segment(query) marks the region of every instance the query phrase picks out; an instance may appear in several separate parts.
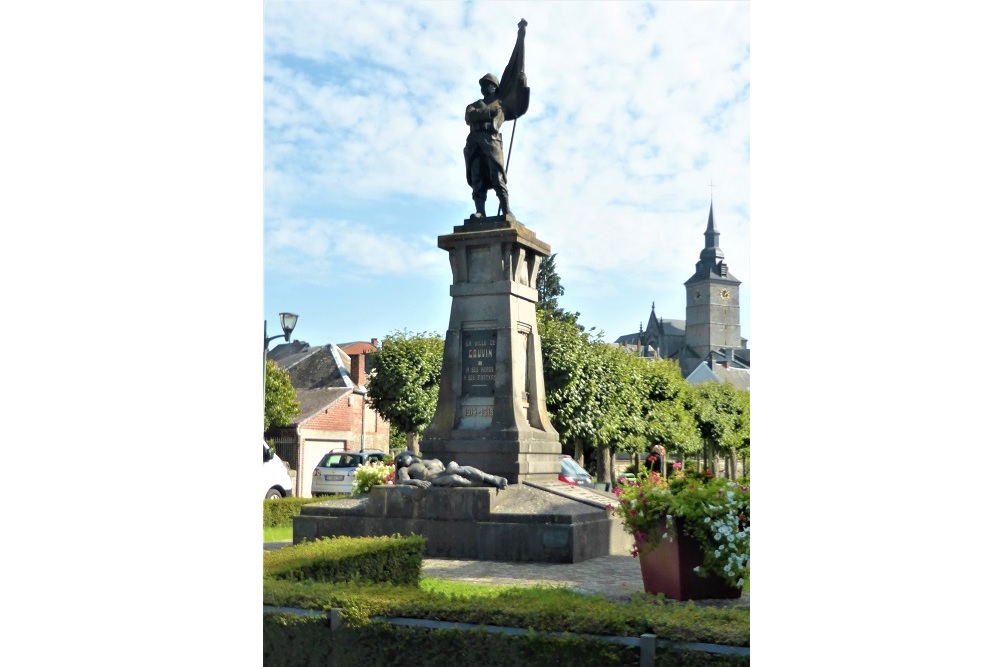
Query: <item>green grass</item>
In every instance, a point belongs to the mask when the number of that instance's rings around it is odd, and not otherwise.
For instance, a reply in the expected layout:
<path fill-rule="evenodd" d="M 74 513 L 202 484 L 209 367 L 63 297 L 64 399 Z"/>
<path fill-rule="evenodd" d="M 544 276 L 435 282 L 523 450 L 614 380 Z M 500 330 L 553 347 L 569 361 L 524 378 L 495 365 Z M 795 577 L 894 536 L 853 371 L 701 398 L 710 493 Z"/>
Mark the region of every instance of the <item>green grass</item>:
<path fill-rule="evenodd" d="M 519 587 L 513 586 L 497 586 L 482 584 L 471 584 L 462 582 L 425 577 L 421 577 L 420 587 L 424 592 L 439 594 L 455 598 L 469 599 L 476 598 L 495 598 L 506 591 Z"/>
<path fill-rule="evenodd" d="M 289 521 L 289 523 L 277 526 L 265 527 L 263 529 L 263 542 L 275 542 L 291 540 L 293 532 L 292 524 Z"/>

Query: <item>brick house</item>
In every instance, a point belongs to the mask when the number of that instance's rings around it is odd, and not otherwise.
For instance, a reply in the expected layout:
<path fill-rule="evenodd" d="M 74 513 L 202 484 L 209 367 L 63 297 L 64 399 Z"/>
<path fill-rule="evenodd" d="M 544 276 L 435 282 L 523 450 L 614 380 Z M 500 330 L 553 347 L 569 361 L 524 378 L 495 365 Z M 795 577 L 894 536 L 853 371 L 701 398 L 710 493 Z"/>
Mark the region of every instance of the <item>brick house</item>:
<path fill-rule="evenodd" d="M 268 352 L 268 358 L 288 372 L 300 404 L 300 412 L 288 427 L 273 429 L 265 435 L 269 440 L 273 437 L 278 454 L 294 471 L 294 496 L 311 497 L 311 475 L 323 454 L 331 450 L 351 450 L 374 449 L 389 452 L 389 424 L 367 404 L 365 387 L 367 378 L 365 367 L 367 353 L 376 350 L 377 340 L 373 338 L 371 343 L 353 344 L 361 347 L 349 353 L 337 345 L 312 346 L 302 341 L 279 345 Z"/>

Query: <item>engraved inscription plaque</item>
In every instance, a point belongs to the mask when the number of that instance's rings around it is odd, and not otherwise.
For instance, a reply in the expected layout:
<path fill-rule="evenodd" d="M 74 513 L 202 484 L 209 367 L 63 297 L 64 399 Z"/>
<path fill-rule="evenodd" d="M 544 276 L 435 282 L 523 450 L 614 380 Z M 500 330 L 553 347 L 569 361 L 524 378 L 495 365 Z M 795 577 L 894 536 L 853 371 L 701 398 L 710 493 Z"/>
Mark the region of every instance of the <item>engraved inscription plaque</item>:
<path fill-rule="evenodd" d="M 493 397 L 495 389 L 495 374 L 497 335 L 496 330 L 468 330 L 463 332 L 462 361 L 462 396 Z"/>

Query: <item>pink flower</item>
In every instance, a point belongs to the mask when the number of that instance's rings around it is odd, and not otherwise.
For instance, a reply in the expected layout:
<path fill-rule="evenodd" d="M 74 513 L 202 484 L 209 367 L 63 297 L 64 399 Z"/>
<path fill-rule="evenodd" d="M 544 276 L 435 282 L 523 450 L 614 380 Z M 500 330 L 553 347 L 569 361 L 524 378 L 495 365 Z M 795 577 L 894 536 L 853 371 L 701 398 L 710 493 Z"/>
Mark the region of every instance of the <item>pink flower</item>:
<path fill-rule="evenodd" d="M 636 516 L 638 514 L 637 510 L 633 509 L 629 511 L 632 516 Z"/>
<path fill-rule="evenodd" d="M 609 510 L 613 509 L 613 505 L 609 503 L 605 505 L 605 509 L 608 510 Z"/>

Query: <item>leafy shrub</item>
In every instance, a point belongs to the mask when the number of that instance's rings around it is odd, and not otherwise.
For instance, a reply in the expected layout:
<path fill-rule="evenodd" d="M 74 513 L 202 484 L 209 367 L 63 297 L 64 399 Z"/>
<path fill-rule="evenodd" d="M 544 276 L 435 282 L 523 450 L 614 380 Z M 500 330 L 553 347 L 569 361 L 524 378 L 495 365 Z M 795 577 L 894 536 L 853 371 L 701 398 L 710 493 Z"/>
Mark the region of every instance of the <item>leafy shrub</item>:
<path fill-rule="evenodd" d="M 354 580 L 390 583 L 417 586 L 419 582 L 426 540 L 423 536 L 412 535 L 406 538 L 397 535 L 390 537 L 328 537 L 305 542 L 275 550 L 264 552 L 264 573 L 267 578 L 301 581 L 332 582 L 346 582 Z"/>
<path fill-rule="evenodd" d="M 329 498 L 296 498 L 292 497 L 273 500 L 263 500 L 263 527 L 271 527 L 285 525 L 291 523 L 292 518 L 299 515 L 303 505 L 322 501 Z"/>

